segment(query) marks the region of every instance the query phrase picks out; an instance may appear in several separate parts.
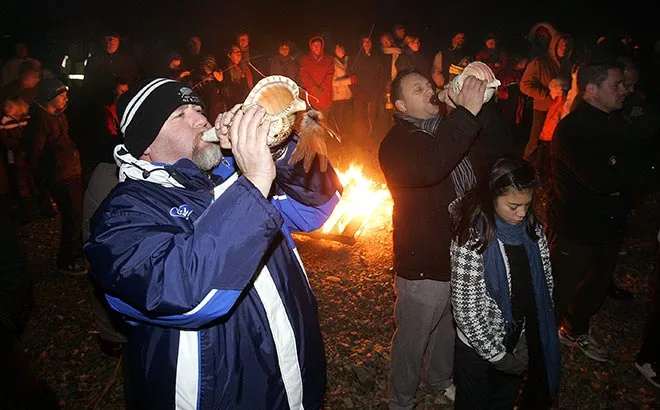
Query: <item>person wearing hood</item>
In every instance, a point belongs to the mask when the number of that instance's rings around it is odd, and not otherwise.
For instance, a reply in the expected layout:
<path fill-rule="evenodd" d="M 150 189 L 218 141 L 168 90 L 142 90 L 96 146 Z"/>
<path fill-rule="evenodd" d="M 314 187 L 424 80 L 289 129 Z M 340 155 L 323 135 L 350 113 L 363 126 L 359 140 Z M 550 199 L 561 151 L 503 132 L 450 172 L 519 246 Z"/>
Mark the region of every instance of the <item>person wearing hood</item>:
<path fill-rule="evenodd" d="M 548 111 L 553 103 L 549 86 L 551 80 L 560 77 L 570 80 L 572 66 L 570 59 L 572 40 L 570 36 L 562 33 L 555 33 L 552 37 L 547 52 L 531 60 L 524 71 L 520 86 L 521 92 L 533 99 L 533 116 L 529 139 L 524 150 L 523 157 L 527 160 L 532 160 L 537 150 L 538 142 Z"/>
<path fill-rule="evenodd" d="M 167 56 L 165 62 L 166 66 L 163 73 L 163 76 L 174 80 L 186 82 L 190 77 L 191 71 L 184 67 L 182 58 L 180 54 L 176 52 L 170 52 Z"/>
<path fill-rule="evenodd" d="M 528 56 L 530 60 L 546 53 L 550 44 L 551 39 L 555 35 L 557 31 L 550 23 L 544 22 L 540 22 L 531 27 L 526 39 L 530 42 L 530 50 Z"/>
<path fill-rule="evenodd" d="M 315 36 L 309 39 L 309 53 L 301 57 L 300 62 L 300 79 L 302 87 L 309 93 L 309 101 L 312 107 L 321 112 L 326 120 L 332 104 L 333 80 L 335 67 L 333 59 L 324 53 L 324 39 L 320 36 Z"/>

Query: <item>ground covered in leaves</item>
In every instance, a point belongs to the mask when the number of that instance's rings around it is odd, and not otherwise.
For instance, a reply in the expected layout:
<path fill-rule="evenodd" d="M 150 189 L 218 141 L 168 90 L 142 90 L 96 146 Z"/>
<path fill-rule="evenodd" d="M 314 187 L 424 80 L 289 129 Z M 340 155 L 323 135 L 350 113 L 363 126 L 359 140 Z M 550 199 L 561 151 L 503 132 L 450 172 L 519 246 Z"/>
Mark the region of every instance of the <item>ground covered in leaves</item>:
<path fill-rule="evenodd" d="M 368 227 L 353 245 L 296 235 L 296 240 L 319 303 L 328 364 L 327 409 L 381 409 L 386 407 L 390 339 L 394 328 L 392 317 L 395 298 L 392 285 L 390 207 L 384 206 L 377 211 Z M 65 409 L 122 409 L 122 381 L 118 358 L 107 356 L 99 348 L 91 310 L 88 283 L 86 277 L 67 277 L 56 273 L 54 261 L 59 236 L 57 219 L 36 221 L 23 227 L 23 241 L 29 256 L 29 271 L 36 281 L 36 306 L 21 342 L 40 377 L 57 393 L 61 407 Z M 577 351 L 562 346 L 563 369 L 559 409 L 659 409 L 658 392 L 639 375 L 633 364 L 643 326 L 657 244 L 655 237 L 660 225 L 660 195 L 652 194 L 635 211 L 625 245 L 626 255 L 622 255 L 615 275 L 618 283 L 635 294 L 635 300 L 626 302 L 608 299 L 595 318 L 596 331 L 609 345 L 612 360 L 604 364 L 589 359 Z M 444 399 L 427 392 L 419 392 L 417 409 L 448 409 L 453 407 Z M 383 180 L 372 161 L 365 170 L 375 179 Z M 339 168 L 347 166 L 352 159 L 348 156 L 335 158 Z"/>

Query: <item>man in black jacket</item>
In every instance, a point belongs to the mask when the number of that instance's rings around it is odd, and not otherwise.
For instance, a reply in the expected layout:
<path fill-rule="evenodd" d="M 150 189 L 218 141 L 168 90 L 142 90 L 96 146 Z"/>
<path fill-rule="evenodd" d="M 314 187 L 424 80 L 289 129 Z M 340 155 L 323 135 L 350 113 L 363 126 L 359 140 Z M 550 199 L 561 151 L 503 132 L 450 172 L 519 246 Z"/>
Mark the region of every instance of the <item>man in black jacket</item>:
<path fill-rule="evenodd" d="M 439 107 L 431 102 L 435 91 L 426 74 L 413 70 L 400 72 L 392 83 L 393 100 L 396 109 L 395 124 L 381 143 L 379 151 L 379 161 L 394 201 L 393 224 L 394 263 L 397 298 L 395 310 L 396 329 L 392 341 L 389 409 L 412 409 L 420 380 L 431 389 L 442 392 L 453 401 L 454 388 L 451 378 L 453 367 L 454 330 L 450 304 L 450 270 L 449 261 L 450 229 L 449 204 L 476 183 L 475 172 L 468 154 L 482 128 L 476 117 L 482 108 L 486 84 L 474 77 L 467 77 L 461 91 L 452 97 L 458 107 L 449 117 L 443 119 L 439 114 Z"/>
<path fill-rule="evenodd" d="M 616 61 L 589 62 L 579 70 L 578 84 L 584 100 L 557 126 L 551 146 L 551 165 L 553 176 L 554 203 L 549 214 L 549 223 L 554 241 L 551 252 L 555 281 L 554 300 L 560 339 L 563 344 L 577 347 L 592 359 L 603 362 L 608 360 L 607 349 L 595 340 L 589 329 L 590 317 L 598 310 L 608 291 L 625 231 L 631 196 L 643 181 L 647 173 L 645 161 L 639 161 L 639 143 L 631 126 L 614 113 L 622 108 L 627 93 L 621 64 Z"/>

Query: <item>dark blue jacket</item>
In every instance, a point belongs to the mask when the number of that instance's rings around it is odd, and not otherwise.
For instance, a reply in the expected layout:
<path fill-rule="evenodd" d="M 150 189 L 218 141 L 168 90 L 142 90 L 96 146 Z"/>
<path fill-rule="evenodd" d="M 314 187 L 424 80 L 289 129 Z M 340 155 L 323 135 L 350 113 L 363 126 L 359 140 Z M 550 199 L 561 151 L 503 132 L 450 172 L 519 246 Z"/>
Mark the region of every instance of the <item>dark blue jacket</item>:
<path fill-rule="evenodd" d="M 313 231 L 322 226 L 338 202 L 342 188 L 332 167 L 325 173 L 318 172 L 318 161 L 308 174 L 303 173 L 301 164 L 287 165 L 289 154 L 278 162 L 273 196 L 267 201 L 250 181 L 236 173 L 232 159 L 225 160 L 210 178 L 186 158 L 170 166 L 157 166 L 136 160 L 120 149 L 118 157 L 121 182 L 103 202 L 91 221 L 91 237 L 84 247 L 94 275 L 105 289 L 109 303 L 133 325 L 128 335 L 128 363 L 139 409 L 313 409 L 321 407 L 326 381 L 326 364 L 315 299 L 289 231 Z"/>

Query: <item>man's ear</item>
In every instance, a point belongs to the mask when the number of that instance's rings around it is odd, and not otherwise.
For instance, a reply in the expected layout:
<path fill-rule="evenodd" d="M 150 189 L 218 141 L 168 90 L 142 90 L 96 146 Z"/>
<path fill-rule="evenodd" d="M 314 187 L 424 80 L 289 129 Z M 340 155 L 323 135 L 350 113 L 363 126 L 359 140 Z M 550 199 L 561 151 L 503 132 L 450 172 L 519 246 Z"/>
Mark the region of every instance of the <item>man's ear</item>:
<path fill-rule="evenodd" d="M 585 88 L 585 95 L 590 96 L 594 96 L 596 93 L 598 89 L 598 86 L 594 84 L 587 84 Z"/>
<path fill-rule="evenodd" d="M 395 100 L 394 105 L 397 110 L 404 113 L 406 112 L 406 105 L 404 101 L 402 100 Z"/>

